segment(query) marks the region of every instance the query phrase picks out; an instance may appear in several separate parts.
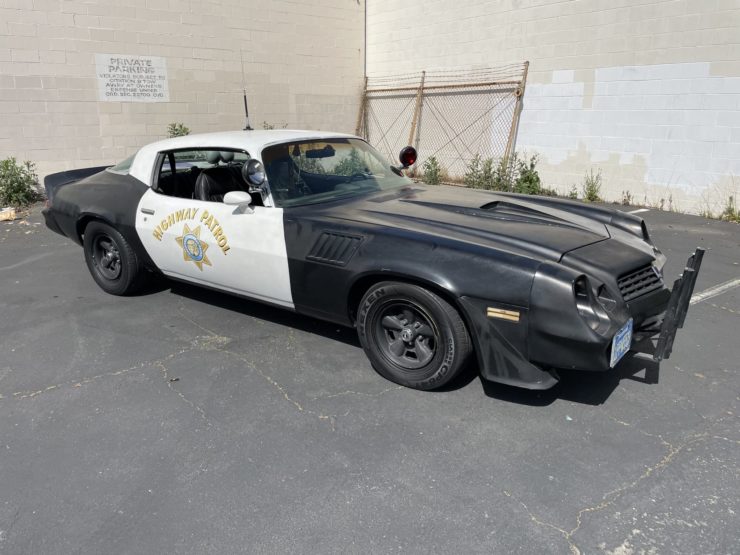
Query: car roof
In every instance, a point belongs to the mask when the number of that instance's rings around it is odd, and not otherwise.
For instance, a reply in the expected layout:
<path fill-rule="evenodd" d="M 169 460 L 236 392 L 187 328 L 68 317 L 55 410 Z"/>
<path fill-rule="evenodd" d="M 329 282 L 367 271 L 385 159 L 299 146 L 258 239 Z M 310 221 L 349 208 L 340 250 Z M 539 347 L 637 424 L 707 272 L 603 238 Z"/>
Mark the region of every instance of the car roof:
<path fill-rule="evenodd" d="M 129 172 L 134 177 L 151 186 L 152 171 L 154 163 L 159 152 L 178 149 L 197 148 L 227 148 L 245 150 L 253 157 L 260 157 L 262 149 L 272 144 L 296 140 L 301 140 L 339 138 L 360 138 L 354 135 L 341 133 L 304 130 L 272 129 L 268 130 L 230 131 L 187 135 L 153 142 L 141 148 L 135 156 Z"/>

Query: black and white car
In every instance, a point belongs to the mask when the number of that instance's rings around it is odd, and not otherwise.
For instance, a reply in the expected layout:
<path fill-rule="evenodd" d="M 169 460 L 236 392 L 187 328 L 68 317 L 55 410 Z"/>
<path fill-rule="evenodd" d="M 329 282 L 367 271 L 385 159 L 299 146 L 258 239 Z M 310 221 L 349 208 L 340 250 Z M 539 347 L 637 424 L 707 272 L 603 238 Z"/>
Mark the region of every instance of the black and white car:
<path fill-rule="evenodd" d="M 186 136 L 148 144 L 120 165 L 52 174 L 45 181 L 49 205 L 44 212 L 48 227 L 82 245 L 89 270 L 101 289 L 120 296 L 138 291 L 152 272 L 243 296 L 336 323 L 356 327 L 361 343 L 376 370 L 388 379 L 410 387 L 428 390 L 446 385 L 475 357 L 483 378 L 532 389 L 545 389 L 557 383 L 559 369 L 610 371 L 640 338 L 657 337 L 656 360 L 669 356 L 676 329 L 682 325 L 701 260 L 701 249 L 690 258 L 687 269 L 670 292 L 661 274 L 665 258 L 653 244 L 643 219 L 619 211 L 566 200 L 413 183 L 401 170 L 416 161 L 416 152 L 409 146 L 401 152 L 402 167 L 394 167 L 364 140 L 351 135 L 306 131 L 272 130 L 227 132 Z"/>

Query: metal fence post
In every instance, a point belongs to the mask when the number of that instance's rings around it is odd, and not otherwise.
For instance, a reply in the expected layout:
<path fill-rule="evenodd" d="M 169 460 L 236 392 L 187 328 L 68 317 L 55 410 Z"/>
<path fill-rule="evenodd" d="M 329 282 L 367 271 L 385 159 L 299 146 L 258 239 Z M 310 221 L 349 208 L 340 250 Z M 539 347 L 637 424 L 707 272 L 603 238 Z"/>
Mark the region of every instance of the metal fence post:
<path fill-rule="evenodd" d="M 355 131 L 355 135 L 360 136 L 360 132 L 362 127 L 363 120 L 367 118 L 366 117 L 365 113 L 367 105 L 367 89 L 368 79 L 365 75 L 363 89 L 359 107 L 358 114 Z M 367 139 L 367 136 L 364 137 Z"/>
<path fill-rule="evenodd" d="M 500 66 L 462 70 L 446 70 L 415 72 L 396 75 L 366 77 L 356 124 L 356 132 L 378 149 L 387 159 L 394 159 L 402 147 L 412 144 L 420 154 L 419 160 L 412 170 L 416 172 L 421 161 L 434 157 L 438 160 L 449 182 L 462 182 L 470 161 L 478 157 L 483 163 L 504 161 L 514 153 L 518 121 L 522 110 L 528 62 L 520 62 Z M 424 128 L 421 133 L 422 119 Z"/>
<path fill-rule="evenodd" d="M 508 166 L 509 157 L 515 150 L 516 139 L 518 132 L 518 127 L 523 104 L 523 99 L 525 90 L 529 64 L 529 61 L 525 61 L 522 77 L 521 84 L 517 89 L 515 93 L 517 97 L 513 115 L 508 139 L 504 157 L 504 167 Z"/>
<path fill-rule="evenodd" d="M 420 84 L 419 86 L 412 120 L 411 125 L 408 142 L 408 145 L 412 145 L 414 136 L 415 133 L 421 105 L 424 87 L 425 76 L 426 72 L 422 70 Z"/>
<path fill-rule="evenodd" d="M 409 135 L 408 145 L 414 145 L 418 149 L 419 138 L 417 130 L 421 115 L 421 111 L 423 102 L 424 86 L 426 71 L 422 71 L 420 83 L 416 99 L 416 102 Z M 411 173 L 415 172 L 417 163 L 415 162 L 412 167 Z M 414 136 L 416 132 L 416 141 L 414 144 Z"/>

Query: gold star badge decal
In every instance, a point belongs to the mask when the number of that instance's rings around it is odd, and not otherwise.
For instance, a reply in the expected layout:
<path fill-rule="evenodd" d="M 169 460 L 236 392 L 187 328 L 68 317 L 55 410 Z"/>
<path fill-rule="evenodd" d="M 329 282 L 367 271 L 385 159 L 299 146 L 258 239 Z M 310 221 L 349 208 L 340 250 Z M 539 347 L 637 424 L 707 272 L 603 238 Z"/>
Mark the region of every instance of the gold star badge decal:
<path fill-rule="evenodd" d="M 202 272 L 204 264 L 210 266 L 212 265 L 206 254 L 208 246 L 205 242 L 200 239 L 200 226 L 192 230 L 185 223 L 182 235 L 176 238 L 177 243 L 183 248 L 183 257 L 185 261 L 193 261 Z"/>

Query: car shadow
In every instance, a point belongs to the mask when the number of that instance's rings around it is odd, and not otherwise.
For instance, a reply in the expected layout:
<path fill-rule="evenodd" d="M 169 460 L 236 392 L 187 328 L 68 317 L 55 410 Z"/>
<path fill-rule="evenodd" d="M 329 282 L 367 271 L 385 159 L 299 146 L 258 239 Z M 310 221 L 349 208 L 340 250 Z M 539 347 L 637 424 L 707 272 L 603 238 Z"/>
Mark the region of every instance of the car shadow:
<path fill-rule="evenodd" d="M 175 281 L 171 281 L 166 284 L 171 293 L 176 295 L 238 313 L 288 327 L 307 332 L 341 342 L 354 347 L 361 348 L 355 329 L 300 314 L 278 307 L 272 306 L 256 301 L 198 286 Z"/>
<path fill-rule="evenodd" d="M 488 381 L 481 377 L 477 362 L 470 363 L 460 375 L 447 385 L 434 391 L 441 393 L 463 389 L 479 378 L 484 393 L 489 397 L 502 401 L 531 406 L 548 406 L 558 399 L 591 405 L 600 405 L 606 401 L 622 380 L 633 380 L 648 384 L 658 383 L 659 364 L 652 360 L 649 342 L 635 345 L 641 352 L 629 352 L 616 369 L 608 372 L 559 371 L 560 381 L 549 390 L 529 390 Z M 354 329 L 226 293 L 182 282 L 162 279 L 153 283 L 147 289 L 149 293 L 160 292 L 169 289 L 172 294 L 241 314 L 331 339 L 361 349 L 360 342 Z"/>
<path fill-rule="evenodd" d="M 616 369 L 606 372 L 596 372 L 565 370 L 559 371 L 560 381 L 551 389 L 539 391 L 526 389 L 490 382 L 481 378 L 482 387 L 487 396 L 503 401 L 532 406 L 547 406 L 559 399 L 590 405 L 603 405 L 623 380 L 632 380 L 647 384 L 657 384 L 659 377 L 659 364 L 641 352 L 629 352 Z"/>

